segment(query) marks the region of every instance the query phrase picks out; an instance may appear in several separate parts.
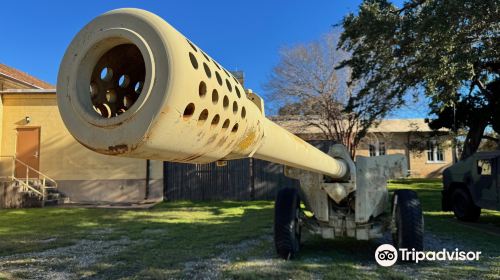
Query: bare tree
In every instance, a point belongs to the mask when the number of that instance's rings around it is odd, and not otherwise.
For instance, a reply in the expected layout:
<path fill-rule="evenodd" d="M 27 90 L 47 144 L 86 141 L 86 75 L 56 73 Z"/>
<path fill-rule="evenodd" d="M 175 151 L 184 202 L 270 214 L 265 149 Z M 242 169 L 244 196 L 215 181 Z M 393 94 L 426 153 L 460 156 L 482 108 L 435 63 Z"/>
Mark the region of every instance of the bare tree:
<path fill-rule="evenodd" d="M 336 48 L 339 36 L 339 31 L 334 31 L 325 35 L 319 40 L 306 44 L 302 44 L 281 50 L 281 60 L 274 68 L 270 78 L 265 87 L 269 94 L 269 98 L 279 106 L 279 115 L 290 115 L 302 117 L 305 126 L 316 127 L 321 131 L 325 139 L 335 141 L 345 145 L 354 158 L 356 149 L 361 139 L 366 133 L 369 127 L 374 121 L 369 115 L 369 110 L 360 107 L 355 111 L 348 113 L 344 110 L 352 96 L 356 93 L 357 84 L 347 83 L 350 79 L 350 70 L 345 68 L 341 70 L 335 69 L 339 62 L 346 59 L 348 54 Z"/>

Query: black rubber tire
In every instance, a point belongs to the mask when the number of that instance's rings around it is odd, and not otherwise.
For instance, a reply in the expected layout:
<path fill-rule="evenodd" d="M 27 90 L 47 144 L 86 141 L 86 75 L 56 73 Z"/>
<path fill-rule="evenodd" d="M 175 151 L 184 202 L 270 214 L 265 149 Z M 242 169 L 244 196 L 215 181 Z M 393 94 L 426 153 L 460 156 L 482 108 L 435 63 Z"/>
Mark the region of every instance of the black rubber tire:
<path fill-rule="evenodd" d="M 481 208 L 477 207 L 473 202 L 472 199 L 467 191 L 461 188 L 456 188 L 453 192 L 451 197 L 452 207 L 454 214 L 456 218 L 462 221 L 471 222 L 475 222 L 479 219 L 481 212 Z"/>
<path fill-rule="evenodd" d="M 393 243 L 396 248 L 405 248 L 410 250 L 414 249 L 418 251 L 423 251 L 423 246 L 424 224 L 421 204 L 416 192 L 409 190 L 395 190 L 392 202 L 392 209 L 394 209 L 394 205 L 396 205 L 395 214 L 395 221 L 396 231 L 393 235 Z"/>
<path fill-rule="evenodd" d="M 294 258 L 299 251 L 300 247 L 301 230 L 300 225 L 300 200 L 298 190 L 293 188 L 284 188 L 278 192 L 275 203 L 274 230 L 274 240 L 277 253 L 280 257 L 286 260 Z"/>

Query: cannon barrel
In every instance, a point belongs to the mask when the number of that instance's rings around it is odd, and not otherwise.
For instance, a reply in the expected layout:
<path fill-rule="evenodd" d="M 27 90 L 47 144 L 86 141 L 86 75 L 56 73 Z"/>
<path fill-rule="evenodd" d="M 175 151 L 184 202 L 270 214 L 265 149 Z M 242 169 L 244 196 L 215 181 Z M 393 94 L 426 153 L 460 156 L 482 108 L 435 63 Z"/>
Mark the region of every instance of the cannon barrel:
<path fill-rule="evenodd" d="M 342 178 L 349 172 L 345 161 L 327 155 L 264 117 L 263 100 L 255 94 L 246 91 L 234 76 L 160 17 L 146 11 L 135 9 L 121 9 L 111 11 L 95 18 L 78 33 L 69 46 L 60 65 L 57 86 L 57 96 L 60 113 L 67 128 L 77 141 L 88 148 L 99 153 L 110 155 L 188 163 L 207 163 L 215 161 L 252 157 L 324 174 L 336 178 Z"/>

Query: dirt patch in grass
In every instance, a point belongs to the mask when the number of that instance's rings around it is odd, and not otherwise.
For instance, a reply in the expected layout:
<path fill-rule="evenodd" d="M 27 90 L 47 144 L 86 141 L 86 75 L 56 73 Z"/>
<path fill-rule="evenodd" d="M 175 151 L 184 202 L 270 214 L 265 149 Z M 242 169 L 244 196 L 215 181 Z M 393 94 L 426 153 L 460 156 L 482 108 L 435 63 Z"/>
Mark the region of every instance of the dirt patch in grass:
<path fill-rule="evenodd" d="M 399 263 L 390 268 L 379 267 L 374 260 L 375 249 L 381 244 L 391 242 L 390 235 L 375 241 L 360 241 L 349 239 L 327 240 L 305 233 L 300 254 L 292 261 L 283 261 L 276 256 L 272 237 L 273 203 L 268 201 L 238 202 L 167 202 L 146 210 L 92 209 L 69 208 L 65 209 L 40 209 L 0 210 L 0 279 L 78 279 L 82 278 L 103 279 L 375 279 L 497 279 L 500 274 L 500 238 L 470 226 L 464 226 L 453 221 L 451 214 L 440 212 L 440 185 L 436 182 L 420 181 L 416 183 L 399 184 L 394 187 L 414 188 L 419 194 L 425 213 L 426 232 L 424 240 L 426 250 L 454 249 L 483 251 L 481 262 L 429 262 L 416 265 Z M 500 214 L 487 212 L 480 218 L 495 226 L 500 224 Z"/>
<path fill-rule="evenodd" d="M 84 276 L 87 269 L 94 266 L 99 263 L 105 258 L 109 256 L 115 255 L 131 244 L 130 238 L 124 237 L 117 240 L 79 240 L 74 245 L 47 250 L 39 252 L 17 254 L 0 258 L 0 271 L 9 276 L 5 278 L 33 279 L 78 279 Z M 52 242 L 49 240 L 43 240 L 40 242 Z"/>
<path fill-rule="evenodd" d="M 189 279 L 220 279 L 228 268 L 235 262 L 242 261 L 247 255 L 252 253 L 255 249 L 260 247 L 264 244 L 269 244 L 272 240 L 272 235 L 266 235 L 256 239 L 246 240 L 236 244 L 230 245 L 219 245 L 217 249 L 222 249 L 223 253 L 206 259 L 200 259 L 184 263 L 184 268 L 182 272 L 183 276 Z M 271 254 L 270 250 L 267 250 L 266 254 L 268 258 L 267 265 L 272 264 L 273 260 L 277 260 Z"/>
<path fill-rule="evenodd" d="M 201 278 L 205 275 L 214 276 L 208 278 L 224 278 L 247 279 L 272 278 L 295 279 L 345 279 L 351 276 L 355 279 L 366 279 L 381 278 L 404 279 L 411 278 L 426 279 L 441 275 L 442 272 L 431 273 L 433 268 L 427 264 L 422 265 L 400 264 L 388 269 L 378 266 L 373 257 L 374 248 L 386 243 L 393 243 L 390 233 L 378 240 L 356 244 L 358 241 L 353 240 L 333 241 L 322 240 L 305 233 L 305 239 L 302 245 L 305 252 L 299 255 L 297 259 L 290 261 L 281 260 L 275 255 L 271 234 L 256 240 L 246 241 L 227 249 L 225 253 L 209 259 L 189 263 L 188 269 L 184 271 L 186 277 Z M 454 250 L 458 244 L 454 241 L 441 239 L 435 235 L 428 233 L 425 239 L 425 250 L 437 250 L 445 248 Z M 329 252 L 322 251 L 315 255 L 314 250 L 318 242 L 334 244 Z M 350 254 L 349 248 L 351 243 L 363 256 L 345 260 L 345 254 Z M 440 265 L 449 265 L 449 261 Z"/>

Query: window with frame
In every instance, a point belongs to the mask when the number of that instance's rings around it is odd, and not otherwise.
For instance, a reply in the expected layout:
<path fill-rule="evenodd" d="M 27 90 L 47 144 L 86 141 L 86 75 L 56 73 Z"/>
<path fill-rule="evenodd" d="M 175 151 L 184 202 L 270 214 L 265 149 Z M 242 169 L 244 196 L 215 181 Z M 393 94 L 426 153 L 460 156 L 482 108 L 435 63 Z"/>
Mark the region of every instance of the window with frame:
<path fill-rule="evenodd" d="M 370 157 L 372 157 L 376 156 L 376 149 L 375 145 L 369 144 L 369 153 Z"/>
<path fill-rule="evenodd" d="M 378 146 L 379 150 L 378 148 L 379 152 L 379 155 L 386 155 L 386 149 L 385 142 L 379 142 L 379 148 Z"/>
<path fill-rule="evenodd" d="M 427 144 L 428 148 L 427 149 L 427 161 L 430 162 L 443 162 L 444 160 L 444 155 L 443 150 L 441 146 L 438 142 L 434 140 L 432 141 L 428 141 Z"/>
<path fill-rule="evenodd" d="M 378 141 L 375 143 L 369 144 L 369 153 L 370 157 L 385 155 L 386 155 L 386 147 L 385 142 L 378 142 Z"/>

